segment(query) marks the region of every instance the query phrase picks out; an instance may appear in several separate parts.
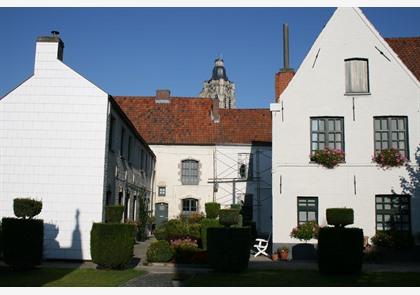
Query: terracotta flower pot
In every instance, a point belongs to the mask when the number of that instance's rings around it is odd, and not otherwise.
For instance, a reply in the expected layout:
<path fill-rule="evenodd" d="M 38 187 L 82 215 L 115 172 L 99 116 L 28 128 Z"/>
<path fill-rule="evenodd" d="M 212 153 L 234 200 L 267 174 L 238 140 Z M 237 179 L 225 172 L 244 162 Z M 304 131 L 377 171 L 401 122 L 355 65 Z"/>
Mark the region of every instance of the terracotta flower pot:
<path fill-rule="evenodd" d="M 288 251 L 280 251 L 280 259 L 283 260 L 288 260 Z"/>

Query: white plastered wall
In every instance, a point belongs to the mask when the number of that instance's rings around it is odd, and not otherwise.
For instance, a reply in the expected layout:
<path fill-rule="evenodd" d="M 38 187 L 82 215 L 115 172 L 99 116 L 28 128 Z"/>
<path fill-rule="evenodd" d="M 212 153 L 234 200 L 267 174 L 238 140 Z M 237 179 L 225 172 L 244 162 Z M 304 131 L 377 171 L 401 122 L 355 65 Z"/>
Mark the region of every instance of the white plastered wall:
<path fill-rule="evenodd" d="M 375 195 L 380 194 L 402 193 L 401 178 L 410 179 L 405 168 L 395 168 L 385 171 L 377 167 L 371 160 L 374 150 L 373 116 L 407 116 L 409 127 L 410 166 L 417 170 L 415 153 L 420 141 L 420 100 L 419 83 L 358 9 L 348 8 L 338 8 L 312 47 L 295 76 L 280 98 L 280 103 L 271 105 L 273 120 L 273 243 L 295 243 L 300 242 L 289 237 L 290 232 L 297 224 L 297 196 L 317 196 L 319 200 L 319 224 L 326 225 L 325 210 L 332 207 L 352 207 L 355 212 L 355 226 L 362 227 L 366 236 L 372 237 L 375 233 Z M 344 129 L 346 158 L 344 163 L 332 170 L 310 163 L 310 120 L 311 116 L 337 116 L 344 117 Z M 367 58 L 369 62 L 370 95 L 345 95 L 344 60 L 353 57 Z M 419 193 L 412 196 L 411 219 L 413 234 L 420 231 Z M 379 50 L 383 52 L 387 58 L 380 54 Z"/>
<path fill-rule="evenodd" d="M 90 259 L 90 233 L 92 222 L 101 222 L 104 185 L 105 144 L 108 95 L 57 59 L 58 42 L 37 42 L 36 48 L 35 71 L 33 76 L 0 100 L 0 217 L 13 217 L 13 199 L 17 197 L 28 197 L 42 200 L 43 206 L 42 213 L 37 217 L 44 220 L 45 227 L 44 254 L 46 258 L 75 259 Z"/>

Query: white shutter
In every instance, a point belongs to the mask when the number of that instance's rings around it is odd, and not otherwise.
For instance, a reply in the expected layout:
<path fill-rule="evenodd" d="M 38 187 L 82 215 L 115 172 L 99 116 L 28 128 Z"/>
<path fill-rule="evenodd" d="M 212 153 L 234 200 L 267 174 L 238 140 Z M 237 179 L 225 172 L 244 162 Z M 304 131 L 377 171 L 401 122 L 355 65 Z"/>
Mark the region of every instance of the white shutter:
<path fill-rule="evenodd" d="M 346 80 L 345 78 L 346 86 L 346 93 L 369 93 L 368 80 L 368 64 L 367 60 L 354 59 L 352 60 L 345 60 L 345 70 Z"/>

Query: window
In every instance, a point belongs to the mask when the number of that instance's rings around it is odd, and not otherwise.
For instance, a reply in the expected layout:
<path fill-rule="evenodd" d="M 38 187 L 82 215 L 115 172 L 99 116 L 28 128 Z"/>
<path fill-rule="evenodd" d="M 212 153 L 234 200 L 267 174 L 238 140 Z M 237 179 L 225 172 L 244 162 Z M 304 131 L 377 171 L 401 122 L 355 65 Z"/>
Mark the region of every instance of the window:
<path fill-rule="evenodd" d="M 187 198 L 189 199 L 183 199 L 182 202 L 182 213 L 185 214 L 193 213 L 198 211 L 198 200 L 191 198 Z"/>
<path fill-rule="evenodd" d="M 200 182 L 198 177 L 199 175 L 198 170 L 199 166 L 199 162 L 195 160 L 183 160 L 181 163 L 181 180 L 182 184 L 187 185 L 196 185 Z"/>
<path fill-rule="evenodd" d="M 120 156 L 123 157 L 124 157 L 124 151 L 123 153 L 124 146 L 125 130 L 123 127 L 121 130 L 120 146 Z"/>
<path fill-rule="evenodd" d="M 345 87 L 346 93 L 369 93 L 369 80 L 368 61 L 367 59 L 357 58 L 350 59 L 345 59 Z"/>
<path fill-rule="evenodd" d="M 411 230 L 410 205 L 410 197 L 403 195 L 377 195 L 375 199 L 376 199 L 376 231 L 388 230 L 409 231 Z"/>
<path fill-rule="evenodd" d="M 164 186 L 159 186 L 158 189 L 158 196 L 166 196 L 166 187 Z"/>
<path fill-rule="evenodd" d="M 130 135 L 128 138 L 128 148 L 127 157 L 129 163 L 131 159 L 131 149 L 132 139 Z"/>
<path fill-rule="evenodd" d="M 409 157 L 408 146 L 407 117 L 374 117 L 375 149 L 375 154 L 381 151 L 386 149 L 393 148 L 398 149 L 402 155 L 408 159 Z"/>
<path fill-rule="evenodd" d="M 317 150 L 322 150 L 327 147 L 333 149 L 339 149 L 344 151 L 344 121 L 343 117 L 315 117 L 311 119 L 311 153 Z"/>
<path fill-rule="evenodd" d="M 297 198 L 298 216 L 298 225 L 302 224 L 309 221 L 314 221 L 318 223 L 318 197 L 299 197 Z"/>
<path fill-rule="evenodd" d="M 112 115 L 110 118 L 109 137 L 108 142 L 108 146 L 109 150 L 113 150 L 114 133 L 115 125 L 115 119 Z"/>

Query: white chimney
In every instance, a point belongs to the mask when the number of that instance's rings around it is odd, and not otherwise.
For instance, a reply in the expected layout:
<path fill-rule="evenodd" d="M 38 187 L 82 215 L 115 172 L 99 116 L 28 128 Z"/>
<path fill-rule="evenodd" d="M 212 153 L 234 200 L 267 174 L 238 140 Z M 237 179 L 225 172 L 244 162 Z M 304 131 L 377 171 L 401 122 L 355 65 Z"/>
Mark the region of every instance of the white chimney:
<path fill-rule="evenodd" d="M 36 43 L 35 66 L 35 72 L 38 72 L 39 70 L 51 68 L 57 60 L 63 61 L 63 55 L 64 45 L 63 41 L 59 37 L 59 32 L 55 31 L 52 31 L 52 36 L 42 36 L 38 37 Z"/>

